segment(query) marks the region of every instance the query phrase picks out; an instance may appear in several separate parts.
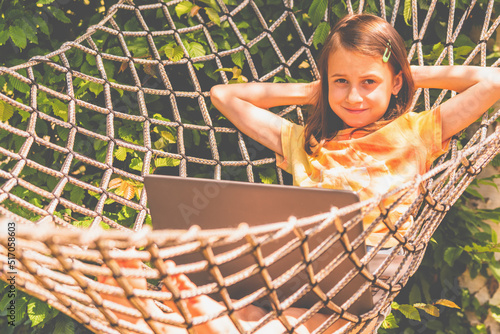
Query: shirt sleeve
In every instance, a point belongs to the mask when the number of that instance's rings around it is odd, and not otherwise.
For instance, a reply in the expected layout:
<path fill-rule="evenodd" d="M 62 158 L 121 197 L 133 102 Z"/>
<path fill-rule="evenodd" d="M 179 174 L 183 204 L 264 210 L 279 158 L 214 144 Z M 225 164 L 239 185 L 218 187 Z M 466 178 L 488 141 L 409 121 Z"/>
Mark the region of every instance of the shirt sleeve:
<path fill-rule="evenodd" d="M 447 151 L 449 140 L 443 142 L 442 137 L 442 124 L 440 108 L 439 105 L 437 108 L 418 113 L 413 120 L 412 128 L 414 129 L 427 149 L 428 152 L 427 157 L 426 168 L 430 169 L 432 162 Z"/>
<path fill-rule="evenodd" d="M 276 154 L 276 160 L 277 166 L 281 168 L 287 172 L 293 175 L 293 166 L 292 161 L 296 160 L 295 154 L 297 150 L 303 151 L 304 139 L 303 133 L 304 129 L 302 126 L 295 124 L 287 120 L 283 119 L 281 130 L 281 139 L 283 155 Z"/>

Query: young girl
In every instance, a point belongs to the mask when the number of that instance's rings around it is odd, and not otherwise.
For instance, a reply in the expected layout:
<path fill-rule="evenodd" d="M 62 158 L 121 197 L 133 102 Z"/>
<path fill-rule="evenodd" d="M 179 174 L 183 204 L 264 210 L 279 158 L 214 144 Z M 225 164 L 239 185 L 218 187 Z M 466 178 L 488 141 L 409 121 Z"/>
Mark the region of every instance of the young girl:
<path fill-rule="evenodd" d="M 354 190 L 362 200 L 389 191 L 427 171 L 435 159 L 444 152 L 450 138 L 472 123 L 500 98 L 500 69 L 492 68 L 452 66 L 410 67 L 402 38 L 385 20 L 372 15 L 361 14 L 346 17 L 336 24 L 325 42 L 318 64 L 321 76 L 319 81 L 305 84 L 301 83 L 280 84 L 272 83 L 258 83 L 219 85 L 211 88 L 211 98 L 214 105 L 241 131 L 276 153 L 278 165 L 293 175 L 294 185 L 306 187 L 317 187 Z M 409 112 L 415 88 L 434 88 L 454 90 L 460 93 L 435 109 L 417 113 Z M 304 127 L 294 124 L 266 110 L 281 105 L 313 105 Z M 195 314 L 213 313 L 215 307 L 223 307 L 205 295 L 188 303 Z M 234 326 L 226 316 L 211 322 L 198 329 L 207 332 L 237 332 Z M 382 222 L 373 229 L 367 240 L 367 246 L 375 246 L 388 231 Z M 241 319 L 250 323 L 263 311 L 251 305 L 251 311 L 239 313 Z M 307 332 L 313 329 L 324 320 L 320 313 L 298 329 Z M 398 205 L 391 218 L 395 223 L 417 194 Z M 285 329 L 277 320 L 262 329 L 263 334 Z M 302 310 L 292 309 L 285 314 L 292 321 L 300 316 Z M 404 234 L 412 222 L 407 220 L 399 226 L 398 233 Z M 186 276 L 180 276 L 178 286 L 186 288 L 190 283 Z M 391 247 L 397 244 L 396 239 L 388 239 L 383 247 Z M 378 213 L 374 212 L 372 216 L 365 219 L 365 224 L 369 224 Z"/>
<path fill-rule="evenodd" d="M 289 84 L 255 83 L 236 85 L 219 85 L 212 88 L 211 97 L 214 104 L 239 130 L 277 153 L 277 165 L 293 175 L 293 182 L 296 186 L 354 190 L 364 200 L 389 191 L 427 171 L 435 159 L 444 152 L 449 139 L 477 119 L 500 97 L 498 86 L 500 80 L 499 69 L 455 66 L 410 67 L 402 38 L 386 21 L 375 16 L 363 14 L 345 17 L 332 30 L 326 41 L 318 62 L 321 77 L 318 82 Z M 437 88 L 454 90 L 460 93 L 437 108 L 417 114 L 408 112 L 416 88 Z M 272 106 L 293 105 L 314 105 L 304 127 L 293 124 L 266 110 Z M 369 235 L 366 245 L 375 246 L 388 231 L 382 222 Z M 409 196 L 392 212 L 391 221 L 395 222 L 418 195 Z M 379 212 L 374 212 L 363 220 L 366 225 L 370 224 Z M 398 230 L 403 234 L 412 223 L 408 220 Z M 392 247 L 398 242 L 390 238 L 384 247 Z M 386 204 L 393 203 L 395 199 L 388 199 Z"/>

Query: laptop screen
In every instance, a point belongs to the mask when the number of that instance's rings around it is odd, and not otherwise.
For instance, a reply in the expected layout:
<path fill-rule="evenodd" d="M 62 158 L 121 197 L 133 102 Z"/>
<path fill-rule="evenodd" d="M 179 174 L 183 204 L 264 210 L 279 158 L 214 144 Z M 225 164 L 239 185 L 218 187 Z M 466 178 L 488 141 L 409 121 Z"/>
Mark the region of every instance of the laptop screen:
<path fill-rule="evenodd" d="M 236 227 L 243 222 L 247 223 L 250 227 L 268 223 L 285 222 L 292 216 L 303 218 L 331 211 L 332 206 L 342 207 L 358 202 L 358 196 L 350 191 L 258 184 L 253 183 L 156 175 L 145 176 L 145 184 L 154 229 L 176 229 L 186 230 L 196 224 L 204 230 Z M 266 271 L 276 283 L 286 281 L 275 289 L 281 303 L 301 289 L 311 290 L 308 275 L 305 268 L 301 242 L 306 242 L 311 254 L 318 254 L 313 262 L 314 273 L 318 273 L 323 270 L 330 270 L 329 274 L 318 284 L 325 293 L 336 286 L 347 272 L 358 270 L 345 254 L 345 250 L 335 226 L 331 224 L 323 230 L 311 236 L 305 241 L 300 241 L 292 231 L 280 239 L 260 244 L 259 250 L 264 259 Z M 210 248 L 216 259 L 218 269 L 224 278 L 226 287 L 232 298 L 240 299 L 259 290 L 268 291 L 253 250 L 249 248 L 247 240 L 243 238 L 232 243 Z M 333 296 L 333 302 L 340 306 L 358 291 L 359 287 L 368 282 L 361 275 L 355 274 L 347 285 Z M 179 266 L 195 263 L 207 265 L 207 259 L 199 249 L 188 254 L 178 255 L 172 258 Z M 358 300 L 347 310 L 358 315 L 370 310 L 372 303 L 371 291 L 369 287 Z M 188 273 L 189 278 L 199 286 L 212 283 L 216 281 L 206 270 Z M 309 291 L 293 303 L 294 307 L 310 307 L 321 300 L 315 292 Z M 349 239 L 353 240 L 364 231 L 361 220 L 347 232 Z M 253 303 L 263 308 L 271 308 L 268 296 L 264 295 Z M 365 247 L 363 243 L 355 252 L 360 259 L 365 253 Z M 355 212 L 342 218 L 344 222 L 355 216 Z M 209 296 L 217 300 L 222 300 L 217 292 Z M 332 313 L 325 306 L 321 313 Z M 309 230 L 305 229 L 306 234 L 314 229 Z"/>

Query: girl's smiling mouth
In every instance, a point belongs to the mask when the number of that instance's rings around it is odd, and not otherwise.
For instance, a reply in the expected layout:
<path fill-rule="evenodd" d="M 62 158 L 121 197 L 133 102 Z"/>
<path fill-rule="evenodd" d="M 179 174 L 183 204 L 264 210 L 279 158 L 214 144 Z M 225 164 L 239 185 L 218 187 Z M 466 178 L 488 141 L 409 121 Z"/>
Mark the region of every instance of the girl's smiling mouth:
<path fill-rule="evenodd" d="M 366 108 L 350 108 L 344 107 L 344 109 L 348 111 L 350 113 L 362 113 L 364 111 L 369 110 Z"/>

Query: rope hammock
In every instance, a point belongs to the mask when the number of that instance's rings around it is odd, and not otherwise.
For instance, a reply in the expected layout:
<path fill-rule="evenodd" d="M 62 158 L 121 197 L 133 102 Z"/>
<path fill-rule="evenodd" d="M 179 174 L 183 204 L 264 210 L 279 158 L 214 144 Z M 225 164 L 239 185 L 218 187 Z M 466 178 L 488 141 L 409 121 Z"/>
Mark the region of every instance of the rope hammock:
<path fill-rule="evenodd" d="M 286 178 L 276 166 L 273 155 L 240 133 L 209 105 L 208 71 L 225 84 L 230 81 L 225 69 L 240 61 L 250 82 L 292 77 L 313 80 L 319 76 L 313 55 L 314 29 L 298 25 L 311 2 L 300 5 L 291 0 L 273 1 L 273 11 L 258 7 L 259 0 L 215 1 L 220 8 L 220 23 L 208 19 L 203 11 L 194 12 L 190 24 L 181 24 L 175 12 L 180 0 L 138 4 L 143 1 L 120 0 L 99 24 L 90 27 L 83 36 L 44 56 L 38 56 L 11 68 L 0 67 L 0 75 L 27 94 L 14 97 L 0 93 L 5 108 L 13 105 L 14 117 L 23 117 L 20 127 L 0 121 L 0 176 L 1 254 L 1 279 L 8 283 L 13 268 L 9 266 L 9 257 L 16 256 L 16 286 L 82 323 L 95 333 L 159 333 L 158 323 L 172 324 L 194 332 L 193 326 L 227 314 L 241 333 L 256 331 L 277 318 L 289 333 L 319 312 L 327 311 L 328 319 L 314 331 L 320 334 L 340 318 L 347 322 L 337 333 L 373 332 L 387 314 L 389 306 L 419 266 L 431 236 L 451 206 L 487 163 L 500 152 L 500 127 L 493 128 L 500 111 L 486 113 L 466 146 L 455 136 L 447 153 L 439 159 L 429 172 L 384 194 L 356 204 L 307 218 L 249 227 L 245 225 L 221 230 L 151 230 L 146 191 L 141 191 L 144 176 L 157 171 L 173 174 L 239 180 L 262 181 L 271 169 L 278 183 L 286 183 Z M 500 25 L 500 16 L 494 17 L 494 0 L 489 0 L 479 12 L 484 21 L 477 44 L 465 57 L 464 64 L 475 62 L 482 66 L 499 66 L 500 60 L 489 57 L 487 43 Z M 435 64 L 454 63 L 456 42 L 472 11 L 480 5 L 472 0 L 461 17 L 456 17 L 455 0 L 450 1 L 446 39 Z M 437 1 L 431 0 L 427 12 L 418 10 L 416 1 L 412 1 L 411 12 L 413 39 L 408 57 L 424 65 L 424 45 Z M 186 308 L 185 300 L 204 293 L 221 300 L 226 310 L 222 312 L 193 317 Z M 261 300 L 269 301 L 272 307 L 252 328 L 243 328 L 234 312 Z M 227 288 L 253 275 L 261 275 L 264 287 L 235 302 Z M 212 276 L 214 282 L 181 292 L 174 287 L 172 275 L 201 273 Z M 311 290 L 318 300 L 292 325 L 282 313 Z M 381 243 L 361 257 L 355 252 L 378 223 L 387 225 L 388 231 Z M 300 252 L 295 264 L 279 277 L 269 276 L 268 267 L 295 249 Z M 248 254 L 254 256 L 254 265 L 224 277 L 219 267 Z M 149 290 L 133 289 L 124 277 L 143 277 L 169 287 L 169 293 L 150 285 Z M 367 291 L 376 295 L 373 307 L 360 315 L 349 311 L 350 307 Z M 418 190 L 419 196 L 397 222 L 388 218 L 391 209 Z M 397 0 L 392 7 L 380 0 L 379 15 L 394 25 L 403 5 Z M 446 90 L 434 99 L 428 90 L 418 90 L 413 106 L 423 98 L 425 110 L 438 106 L 446 97 Z M 364 279 L 357 292 L 347 297 L 342 304 L 332 301 L 355 276 Z M 348 231 L 374 209 L 379 215 L 362 234 L 351 237 Z M 343 251 L 320 269 L 313 267 L 314 261 L 334 245 L 341 245 Z M 275 290 L 301 273 L 303 279 L 292 294 L 283 299 Z M 199 254 L 199 261 L 169 268 L 162 261 L 186 254 Z M 303 123 L 303 114 L 299 105 L 278 109 L 279 115 Z M 143 270 L 120 268 L 116 260 L 136 258 L 151 265 Z M 258 18 L 260 32 L 252 36 L 240 32 L 247 17 Z M 330 291 L 324 291 L 316 284 L 332 273 L 344 276 Z M 390 238 L 399 242 L 392 252 L 373 266 L 378 252 Z M 174 301 L 185 320 L 173 321 L 162 301 Z M 149 329 L 118 318 L 112 310 L 145 319 Z M 265 71 L 254 50 L 265 45 L 272 70 Z M 39 78 L 44 75 L 64 77 L 65 86 L 47 87 Z M 101 293 L 127 297 L 133 306 L 127 307 L 102 299 Z M 138 298 L 152 298 L 166 313 L 151 313 Z M 346 1 L 349 14 L 366 10 L 365 2 Z M 321 244 L 310 249 L 308 239 L 332 228 Z M 94 280 L 98 276 L 114 276 L 119 286 L 110 286 Z M 15 222 L 15 248 L 8 245 L 9 222 Z M 277 251 L 267 255 L 262 249 L 272 242 L 283 242 Z M 205 52 L 195 53 L 201 45 L 188 40 L 195 35 L 206 42 Z M 404 237 L 396 230 L 410 218 L 414 221 Z M 346 273 L 335 269 L 346 259 L 355 265 Z M 276 32 L 287 28 L 291 37 L 286 41 L 276 39 Z M 221 46 L 232 37 L 239 41 L 237 46 Z M 41 95 L 51 100 L 49 107 L 39 104 Z M 218 246 L 228 246 L 233 250 L 217 253 Z M 41 129 L 51 129 L 52 135 L 40 134 Z M 77 91 L 83 86 L 94 95 Z M 384 207 L 386 198 L 397 199 Z M 49 162 L 41 159 L 47 155 L 55 158 Z M 81 64 L 84 57 L 91 66 Z M 328 10 L 323 21 L 330 20 Z M 388 275 L 391 264 L 395 269 Z"/>

